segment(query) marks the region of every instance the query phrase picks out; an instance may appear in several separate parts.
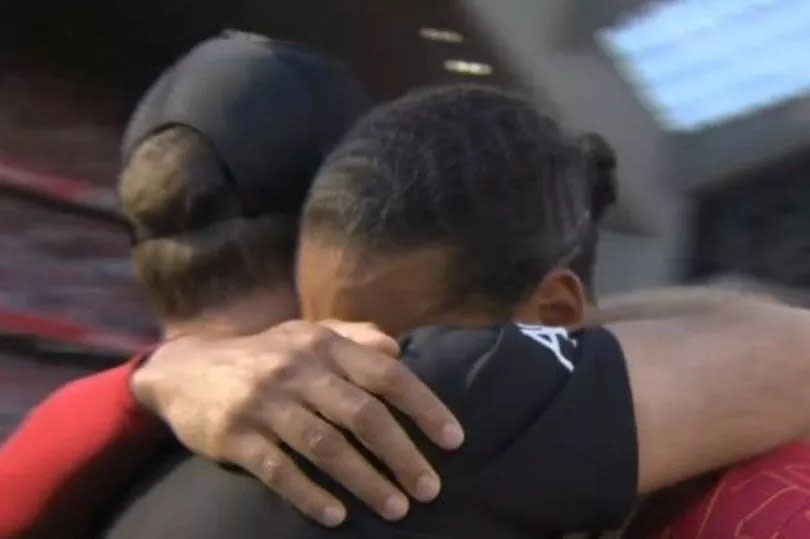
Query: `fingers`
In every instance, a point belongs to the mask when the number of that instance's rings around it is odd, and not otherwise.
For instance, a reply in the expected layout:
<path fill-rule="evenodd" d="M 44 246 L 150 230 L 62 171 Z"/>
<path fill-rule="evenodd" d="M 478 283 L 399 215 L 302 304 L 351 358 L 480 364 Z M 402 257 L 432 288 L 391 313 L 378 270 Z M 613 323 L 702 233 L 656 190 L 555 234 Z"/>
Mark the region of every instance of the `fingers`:
<path fill-rule="evenodd" d="M 298 467 L 291 458 L 258 431 L 252 430 L 234 438 L 224 458 L 240 466 L 252 475 L 262 480 L 265 484 L 304 514 L 326 526 L 333 527 L 342 523 L 346 517 L 346 509 L 341 502 L 310 480 Z"/>
<path fill-rule="evenodd" d="M 439 477 L 435 472 L 385 405 L 371 395 L 338 376 L 322 377 L 316 382 L 305 388 L 302 395 L 309 405 L 326 416 L 329 421 L 342 426 L 349 430 L 393 472 L 400 485 L 404 486 L 413 497 L 424 502 L 430 501 L 438 495 L 441 486 Z"/>
<path fill-rule="evenodd" d="M 329 353 L 344 371 L 347 378 L 357 385 L 382 398 L 412 419 L 426 435 L 438 445 L 446 449 L 454 449 L 459 447 L 463 441 L 464 435 L 461 425 L 452 413 L 426 385 L 402 363 L 367 348 L 357 346 L 346 340 L 334 339 L 329 342 Z"/>
<path fill-rule="evenodd" d="M 364 502 L 382 517 L 389 520 L 397 520 L 405 516 L 409 508 L 408 498 L 370 464 L 349 442 L 337 429 L 305 408 L 297 406 L 274 407 L 269 402 L 265 414 L 274 432 L 295 451 L 301 454 Z"/>
<path fill-rule="evenodd" d="M 320 324 L 347 339 L 353 341 L 358 344 L 369 347 L 392 357 L 399 357 L 400 353 L 400 347 L 396 340 L 382 332 L 373 324 L 369 323 L 356 323 L 344 322 L 336 320 L 327 320 L 320 322 Z"/>

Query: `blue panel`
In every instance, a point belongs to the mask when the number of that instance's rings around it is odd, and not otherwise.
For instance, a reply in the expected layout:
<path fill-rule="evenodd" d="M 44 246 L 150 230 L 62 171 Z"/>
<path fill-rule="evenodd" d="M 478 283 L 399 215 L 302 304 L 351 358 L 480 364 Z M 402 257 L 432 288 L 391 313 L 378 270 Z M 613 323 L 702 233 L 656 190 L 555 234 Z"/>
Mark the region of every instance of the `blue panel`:
<path fill-rule="evenodd" d="M 676 130 L 693 130 L 787 100 L 810 90 L 810 0 L 673 0 L 657 3 L 619 26 L 600 31 L 596 37 L 614 58 L 648 104 L 667 127 Z"/>

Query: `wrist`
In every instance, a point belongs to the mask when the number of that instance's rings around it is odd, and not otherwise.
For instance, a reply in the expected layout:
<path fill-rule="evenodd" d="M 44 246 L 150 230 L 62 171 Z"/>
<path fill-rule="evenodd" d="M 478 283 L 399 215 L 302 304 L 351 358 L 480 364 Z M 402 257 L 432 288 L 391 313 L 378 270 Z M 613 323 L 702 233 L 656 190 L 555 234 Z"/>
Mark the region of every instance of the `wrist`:
<path fill-rule="evenodd" d="M 153 412 L 153 396 L 150 388 L 150 384 L 144 379 L 148 377 L 148 370 L 145 375 L 143 368 L 151 357 L 151 353 L 143 356 L 137 359 L 130 376 L 128 385 L 130 394 L 137 405 L 146 410 Z"/>
<path fill-rule="evenodd" d="M 118 382 L 110 385 L 111 389 L 115 387 L 115 398 L 121 414 L 122 426 L 128 433 L 162 432 L 166 430 L 161 418 L 156 416 L 150 407 L 146 405 L 135 390 L 133 381 L 137 377 L 141 367 L 148 361 L 151 351 L 146 351 L 135 356 L 131 360 L 117 368 L 110 370 L 108 376 L 116 378 Z M 134 434 L 138 437 L 142 434 Z"/>
<path fill-rule="evenodd" d="M 155 415 L 160 416 L 156 393 L 155 389 L 157 382 L 156 378 L 160 376 L 160 370 L 156 370 L 150 367 L 161 354 L 166 344 L 165 340 L 149 351 L 139 356 L 133 360 L 133 365 L 129 381 L 129 391 L 136 404 L 141 408 Z"/>
<path fill-rule="evenodd" d="M 188 337 L 180 335 L 162 341 L 151 350 L 137 358 L 129 382 L 130 392 L 138 405 L 159 417 L 165 419 L 165 412 L 171 404 L 175 393 L 165 389 L 173 387 L 171 383 L 174 377 L 181 374 L 174 367 L 178 361 L 178 357 L 182 358 L 182 350 L 178 350 L 178 346 L 182 347 Z"/>

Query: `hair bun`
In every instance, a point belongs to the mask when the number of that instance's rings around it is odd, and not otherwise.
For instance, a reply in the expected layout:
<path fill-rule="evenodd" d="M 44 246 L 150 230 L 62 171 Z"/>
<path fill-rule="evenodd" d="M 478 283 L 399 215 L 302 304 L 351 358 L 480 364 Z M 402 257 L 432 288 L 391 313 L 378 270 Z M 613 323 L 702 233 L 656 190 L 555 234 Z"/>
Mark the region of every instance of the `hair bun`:
<path fill-rule="evenodd" d="M 151 239 L 173 236 L 205 228 L 216 223 L 241 215 L 241 204 L 220 160 L 209 143 L 192 129 L 182 126 L 174 126 L 151 135 L 136 147 L 131 158 L 121 173 L 118 184 L 119 201 L 124 215 L 130 226 L 131 239 L 134 244 Z"/>
<path fill-rule="evenodd" d="M 591 209 L 592 216 L 595 221 L 599 221 L 607 209 L 617 201 L 617 183 L 616 174 L 617 160 L 615 152 L 608 142 L 600 135 L 593 133 L 587 133 L 579 137 L 578 142 L 579 149 L 586 165 L 588 186 L 590 191 Z"/>

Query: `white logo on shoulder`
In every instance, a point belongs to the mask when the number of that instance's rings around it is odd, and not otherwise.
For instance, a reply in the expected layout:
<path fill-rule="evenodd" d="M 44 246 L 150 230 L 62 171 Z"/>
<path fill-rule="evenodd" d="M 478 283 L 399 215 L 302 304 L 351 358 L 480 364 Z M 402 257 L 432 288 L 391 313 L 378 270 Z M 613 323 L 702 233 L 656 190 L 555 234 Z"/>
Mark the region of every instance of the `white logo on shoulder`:
<path fill-rule="evenodd" d="M 569 333 L 565 328 L 557 327 L 523 324 L 516 324 L 520 331 L 525 335 L 543 346 L 552 352 L 560 363 L 569 371 L 573 372 L 574 366 L 572 362 L 566 358 L 562 350 L 561 346 L 563 342 L 569 342 L 573 347 L 577 345 L 576 341 L 570 337 Z"/>

